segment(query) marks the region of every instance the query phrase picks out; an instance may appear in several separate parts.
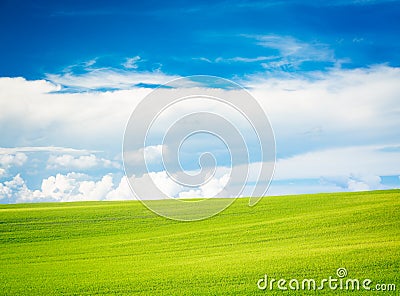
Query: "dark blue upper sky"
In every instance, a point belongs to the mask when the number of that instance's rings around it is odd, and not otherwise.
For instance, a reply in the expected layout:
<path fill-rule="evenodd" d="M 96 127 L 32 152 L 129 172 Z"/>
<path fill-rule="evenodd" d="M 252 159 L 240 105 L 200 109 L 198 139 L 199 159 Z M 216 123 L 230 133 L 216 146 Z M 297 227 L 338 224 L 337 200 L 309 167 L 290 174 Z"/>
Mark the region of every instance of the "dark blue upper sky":
<path fill-rule="evenodd" d="M 335 66 L 355 68 L 380 63 L 396 66 L 400 66 L 400 2 L 396 1 L 229 1 L 204 1 L 196 3 L 185 1 L 121 1 L 117 3 L 109 1 L 31 1 L 3 0 L 0 4 L 0 22 L 1 32 L 0 53 L 2 60 L 0 67 L 0 76 L 23 76 L 29 79 L 43 78 L 48 73 L 60 73 L 64 71 L 86 71 L 87 61 L 96 60 L 96 67 L 106 67 L 119 68 L 130 57 L 140 56 L 140 60 L 135 66 L 135 71 L 151 71 L 160 70 L 164 73 L 178 75 L 207 74 L 234 77 L 263 71 L 280 72 L 322 70 Z M 302 47 L 302 51 L 284 52 L 278 45 L 283 42 L 291 44 L 293 48 Z"/>

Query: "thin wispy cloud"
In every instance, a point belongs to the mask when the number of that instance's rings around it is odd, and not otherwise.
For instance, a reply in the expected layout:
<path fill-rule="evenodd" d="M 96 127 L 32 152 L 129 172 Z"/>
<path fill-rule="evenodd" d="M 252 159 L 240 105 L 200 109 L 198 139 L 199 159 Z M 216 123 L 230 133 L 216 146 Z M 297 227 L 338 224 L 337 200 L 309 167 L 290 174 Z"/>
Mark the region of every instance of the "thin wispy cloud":
<path fill-rule="evenodd" d="M 107 89 L 114 90 L 132 89 L 136 86 L 141 85 L 158 86 L 177 78 L 178 76 L 164 74 L 160 71 L 150 72 L 146 71 L 140 72 L 118 69 L 103 68 L 101 69 L 97 69 L 81 74 L 77 74 L 69 72 L 60 74 L 47 74 L 45 78 L 53 83 L 59 85 L 68 90 L 75 91 L 84 91 L 107 90 Z M 136 69 L 131 64 L 132 69 Z"/>
<path fill-rule="evenodd" d="M 285 64 L 287 64 L 297 68 L 302 64 L 306 62 L 335 62 L 336 60 L 333 50 L 329 48 L 329 46 L 325 44 L 317 42 L 305 42 L 290 36 L 265 35 L 261 36 L 246 36 L 255 39 L 257 44 L 268 49 L 277 51 L 279 57 L 270 63 L 264 63 L 265 68 L 269 66 L 273 68 L 280 67 Z"/>
<path fill-rule="evenodd" d="M 292 36 L 278 35 L 271 34 L 269 35 L 241 35 L 240 38 L 244 38 L 249 40 L 261 48 L 265 49 L 263 55 L 255 56 L 245 56 L 225 57 L 221 56 L 216 58 L 202 57 L 198 58 L 194 58 L 194 60 L 202 61 L 213 64 L 233 64 L 238 63 L 258 65 L 258 70 L 263 69 L 270 71 L 288 72 L 299 71 L 312 71 L 316 68 L 307 69 L 306 63 L 319 63 L 321 69 L 342 66 L 340 64 L 347 61 L 344 59 L 336 59 L 334 50 L 326 44 L 315 41 L 311 41 L 307 42 L 296 38 Z"/>
<path fill-rule="evenodd" d="M 21 152 L 29 153 L 30 152 L 46 152 L 59 153 L 80 154 L 87 154 L 96 152 L 100 152 L 99 151 L 93 150 L 77 149 L 65 147 L 45 146 L 39 147 L 41 146 L 37 146 L 35 147 L 16 147 L 10 148 L 0 147 L 0 155 L 5 154 L 13 154 Z"/>
<path fill-rule="evenodd" d="M 216 59 L 215 58 L 215 62 L 228 62 L 226 63 L 233 62 L 252 63 L 264 61 L 273 60 L 279 58 L 276 56 L 260 56 L 256 57 L 240 57 L 226 58 L 220 57 Z"/>

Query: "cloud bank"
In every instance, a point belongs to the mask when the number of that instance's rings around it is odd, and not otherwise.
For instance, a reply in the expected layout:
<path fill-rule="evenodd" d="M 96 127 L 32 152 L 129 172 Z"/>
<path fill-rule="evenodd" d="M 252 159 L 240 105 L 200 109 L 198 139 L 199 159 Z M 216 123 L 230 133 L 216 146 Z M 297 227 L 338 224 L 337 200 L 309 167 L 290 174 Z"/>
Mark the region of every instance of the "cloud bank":
<path fill-rule="evenodd" d="M 47 80 L 29 81 L 23 78 L 0 78 L 0 125 L 2 129 L 0 147 L 0 202 L 18 202 L 129 199 L 134 198 L 121 168 L 121 152 L 123 132 L 132 110 L 152 89 L 135 85 L 142 82 L 158 84 L 172 77 L 161 73 L 134 74 L 126 72 L 95 71 L 91 73 L 76 75 L 70 73 L 59 75 L 49 75 Z M 248 76 L 241 80 L 241 84 L 246 86 L 269 116 L 275 132 L 278 151 L 275 177 L 268 194 L 274 194 L 399 188 L 400 138 L 400 109 L 398 103 L 400 92 L 400 69 L 382 64 L 370 67 L 350 70 L 333 68 L 325 73 L 315 72 L 309 77 L 296 76 L 279 78 L 268 78 L 260 73 Z M 151 171 L 147 174 L 136 178 L 151 178 L 172 197 L 197 197 L 213 195 L 215 191 L 220 191 L 229 176 L 222 174 L 214 178 L 209 185 L 192 191 L 169 184 L 164 171 Z M 150 161 L 159 162 L 161 146 L 150 145 L 137 153 L 146 153 Z M 259 42 L 282 51 L 274 38 L 260 38 Z M 291 52 L 286 46 L 287 56 L 301 55 L 300 45 L 293 41 Z M 94 89 L 97 91 L 64 92 L 67 87 L 78 89 Z M 193 142 L 193 148 L 203 149 L 207 143 Z M 397 183 L 385 183 L 388 176 L 396 177 Z M 169 115 L 165 122 L 173 121 L 174 112 Z M 136 61 L 131 59 L 127 65 L 133 67 Z M 317 45 L 315 49 L 324 51 L 325 47 Z M 328 51 L 323 58 L 331 59 Z M 252 166 L 256 169 L 258 163 L 254 162 Z"/>

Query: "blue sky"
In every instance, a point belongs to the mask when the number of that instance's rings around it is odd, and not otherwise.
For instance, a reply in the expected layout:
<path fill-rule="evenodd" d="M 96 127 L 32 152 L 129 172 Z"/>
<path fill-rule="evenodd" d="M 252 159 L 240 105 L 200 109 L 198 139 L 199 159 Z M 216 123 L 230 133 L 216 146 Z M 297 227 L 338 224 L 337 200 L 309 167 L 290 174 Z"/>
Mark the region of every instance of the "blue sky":
<path fill-rule="evenodd" d="M 138 65 L 141 70 L 162 69 L 164 73 L 183 75 L 205 74 L 222 76 L 229 78 L 262 71 L 261 61 L 249 63 L 231 60 L 237 57 L 252 59 L 263 56 L 280 55 L 279 50 L 259 45 L 256 37 L 266 35 L 289 36 L 299 41 L 311 44 L 321 51 L 329 51 L 329 55 L 319 61 L 309 61 L 292 70 L 312 70 L 331 67 L 335 62 L 342 61 L 342 67 L 352 68 L 379 63 L 386 63 L 392 66 L 399 66 L 399 27 L 398 20 L 400 8 L 398 1 L 214 1 L 193 3 L 186 1 L 119 1 L 117 5 L 109 1 L 2 1 L 2 13 L 0 23 L 3 29 L 0 51 L 3 58 L 0 75 L 5 76 L 21 76 L 31 79 L 43 78 L 46 73 L 58 73 L 71 66 L 95 59 L 99 66 L 118 67 L 129 57 L 139 56 L 143 59 Z"/>
<path fill-rule="evenodd" d="M 28 201 L 131 198 L 123 173 L 121 150 L 124 127 L 136 104 L 156 86 L 178 77 L 200 74 L 221 76 L 241 84 L 255 96 L 270 118 L 276 137 L 277 169 L 269 193 L 276 194 L 396 188 L 400 187 L 400 135 L 398 130 L 400 114 L 398 104 L 400 96 L 400 2 L 379 0 L 295 1 L 204 1 L 195 3 L 183 1 L 82 1 L 1 1 L 0 6 L 1 41 L 0 46 L 0 127 L 2 134 L 0 141 L 0 203 Z M 178 188 L 166 186 L 172 195 L 179 196 Z M 162 172 L 154 172 L 161 183 L 166 180 Z"/>

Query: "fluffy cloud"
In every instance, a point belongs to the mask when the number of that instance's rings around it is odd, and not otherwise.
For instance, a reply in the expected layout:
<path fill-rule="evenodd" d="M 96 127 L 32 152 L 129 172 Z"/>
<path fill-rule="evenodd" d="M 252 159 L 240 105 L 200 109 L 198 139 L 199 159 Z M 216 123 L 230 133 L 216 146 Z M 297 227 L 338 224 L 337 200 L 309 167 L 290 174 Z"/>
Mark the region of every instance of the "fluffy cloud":
<path fill-rule="evenodd" d="M 372 189 L 376 189 L 376 187 L 370 187 L 368 184 L 368 183 L 360 181 L 350 179 L 348 182 L 348 187 L 350 191 L 367 191 Z M 374 176 L 374 177 L 379 178 L 378 176 Z"/>
<path fill-rule="evenodd" d="M 170 197 L 188 198 L 192 198 L 213 197 L 224 191 L 224 187 L 228 184 L 230 174 L 229 173 L 230 170 L 226 168 L 218 168 L 215 173 L 212 177 L 207 179 L 205 183 L 197 187 L 193 188 L 183 186 L 173 181 L 165 171 L 157 172 L 150 172 L 135 180 L 137 182 L 141 182 L 140 186 L 150 188 L 153 184 L 158 187 L 158 189 L 166 195 Z M 148 194 L 143 194 L 144 198 L 151 198 L 151 192 Z M 192 175 L 200 172 L 186 172 Z M 179 176 L 174 176 L 175 179 Z M 151 178 L 152 182 L 149 182 Z"/>
<path fill-rule="evenodd" d="M 5 203 L 26 202 L 24 201 L 31 200 L 37 202 L 41 201 L 41 199 L 34 196 L 27 186 L 20 174 L 17 174 L 13 179 L 0 184 L 0 202 Z"/>
<path fill-rule="evenodd" d="M 229 174 L 226 174 L 219 178 L 215 177 L 210 180 L 208 182 L 201 186 L 197 189 L 191 189 L 184 191 L 179 192 L 178 196 L 181 198 L 200 198 L 204 197 L 208 198 L 213 197 L 217 195 L 221 192 L 223 192 L 224 188 L 227 184 L 229 180 Z M 228 197 L 232 197 L 230 196 L 225 196 Z"/>
<path fill-rule="evenodd" d="M 28 188 L 24 179 L 18 174 L 11 180 L 0 184 L 0 202 L 3 203 L 53 201 L 66 202 L 75 201 L 98 200 L 114 200 L 135 199 L 129 187 L 126 177 L 121 178 L 119 183 L 116 187 L 113 182 L 113 174 L 107 174 L 97 181 L 91 180 L 91 177 L 85 174 L 75 173 L 69 173 L 65 175 L 59 174 L 47 178 L 42 181 L 40 189 L 32 190 Z"/>
<path fill-rule="evenodd" d="M 146 163 L 150 164 L 155 162 L 159 162 L 162 158 L 162 155 L 163 145 L 155 145 L 151 146 L 147 146 L 143 148 L 141 148 L 135 151 L 126 151 L 125 154 L 125 160 L 134 165 L 141 163 L 141 158 L 142 160 L 143 156 L 146 161 Z"/>
<path fill-rule="evenodd" d="M 106 200 L 130 200 L 135 199 L 134 195 L 131 190 L 128 180 L 127 176 L 123 176 L 120 181 L 118 186 L 114 189 L 108 192 L 106 196 Z"/>
<path fill-rule="evenodd" d="M 0 178 L 7 175 L 9 169 L 13 167 L 19 167 L 23 166 L 26 162 L 28 158 L 25 153 L 17 152 L 13 154 L 2 154 L 3 151 L 0 150 Z"/>
<path fill-rule="evenodd" d="M 400 92 L 400 69 L 386 66 L 377 66 L 369 68 L 352 70 L 333 70 L 325 74 L 314 74 L 313 79 L 298 78 L 284 79 L 266 79 L 261 75 L 250 76 L 241 83 L 250 88 L 252 93 L 270 117 L 277 139 L 280 156 L 292 155 L 304 151 L 332 146 L 345 146 L 363 144 L 390 143 L 398 137 L 397 128 L 400 124 L 400 115 L 397 106 L 397 99 Z M 96 150 L 111 151 L 115 154 L 120 153 L 121 141 L 125 125 L 137 103 L 149 93 L 150 89 L 136 88 L 109 92 L 61 93 L 58 85 L 43 80 L 37 81 L 27 81 L 21 78 L 0 78 L 0 86 L 3 91 L 0 95 L 0 124 L 10 128 L 3 131 L 0 146 L 22 146 L 30 139 L 36 139 L 32 142 L 36 146 L 46 146 L 50 143 L 62 147 L 90 148 Z M 196 108 L 212 110 L 213 106 L 207 107 L 211 102 L 204 102 L 203 107 L 196 104 Z M 175 118 L 176 114 L 165 113 L 165 117 Z M 93 78 L 100 85 L 103 79 Z M 129 79 L 129 74 L 121 74 L 125 79 Z M 80 81 L 80 77 L 74 76 L 74 81 Z M 152 79 L 162 82 L 153 75 Z"/>
<path fill-rule="evenodd" d="M 64 168 L 72 170 L 77 169 L 84 170 L 89 169 L 100 166 L 108 168 L 112 167 L 116 168 L 120 168 L 120 164 L 109 160 L 104 158 L 97 158 L 94 154 L 78 156 L 74 156 L 69 154 L 64 154 L 62 155 L 51 155 L 47 162 L 47 169 L 53 169 Z"/>
<path fill-rule="evenodd" d="M 123 176 L 117 184 L 114 184 L 115 175 L 109 174 L 105 175 L 96 181 L 86 174 L 74 173 L 58 174 L 49 177 L 43 180 L 40 189 L 32 190 L 28 188 L 24 179 L 18 174 L 11 180 L 0 184 L 0 202 L 3 203 L 53 201 L 63 202 L 97 200 L 129 200 L 136 199 L 130 187 L 127 177 Z M 215 177 L 205 184 L 200 187 L 196 190 L 192 190 L 175 183 L 170 179 L 165 171 L 161 172 L 153 172 L 144 175 L 139 178 L 131 177 L 143 188 L 149 191 L 141 198 L 148 199 L 159 199 L 163 197 L 155 195 L 153 189 L 153 184 L 162 192 L 170 197 L 182 197 L 186 198 L 207 197 L 211 197 L 219 193 L 224 188 L 230 176 L 226 174 L 219 178 Z"/>
<path fill-rule="evenodd" d="M 299 77 L 288 79 L 262 79 L 258 76 L 249 77 L 247 85 L 251 86 L 252 93 L 258 100 L 268 114 L 275 132 L 277 144 L 278 157 L 284 157 L 308 151 L 357 145 L 391 144 L 399 142 L 398 126 L 400 126 L 400 111 L 397 105 L 400 86 L 397 82 L 400 78 L 400 68 L 394 68 L 383 66 L 378 66 L 365 69 L 345 70 L 336 70 L 323 74 L 317 75 L 311 80 Z"/>
<path fill-rule="evenodd" d="M 161 191 L 168 196 L 172 197 L 176 196 L 179 192 L 183 190 L 182 186 L 176 183 L 169 177 L 165 171 L 161 171 L 163 172 L 150 172 L 148 175 L 150 178 L 154 183 L 160 190 Z M 149 189 L 152 185 L 151 183 L 146 181 L 146 175 L 145 175 L 140 178 L 141 183 L 142 182 L 146 182 L 140 186 L 149 187 Z"/>
<path fill-rule="evenodd" d="M 400 151 L 399 146 L 367 146 L 340 148 L 306 153 L 285 159 L 279 159 L 276 165 L 276 173 L 270 189 L 268 195 L 290 194 L 341 191 L 355 191 L 385 189 L 389 188 L 381 183 L 381 176 L 390 175 L 400 175 L 400 170 L 397 164 L 400 157 Z M 122 177 L 118 183 L 114 184 L 115 177 L 110 173 L 95 181 L 89 175 L 74 173 L 53 175 L 43 180 L 40 189 L 36 190 L 29 189 L 19 173 L 13 179 L 0 184 L 0 202 L 9 202 L 66 201 L 91 200 L 115 200 L 134 199 L 126 176 Z M 223 190 L 229 179 L 228 168 L 217 168 L 217 174 L 206 183 L 194 189 L 184 187 L 172 181 L 165 171 L 148 173 L 138 177 L 132 176 L 134 182 L 138 183 L 144 191 L 140 192 L 141 196 L 146 199 L 160 199 L 158 190 L 170 197 L 189 198 L 211 197 L 216 195 Z M 244 189 L 243 195 L 247 196 L 258 177 L 259 163 L 252 163 L 250 167 L 250 172 L 247 185 Z M 295 180 L 318 180 L 305 185 Z M 244 180 L 233 180 L 237 185 L 242 185 Z M 157 191 L 153 189 L 153 183 L 157 187 Z M 290 180 L 290 182 L 281 183 L 286 180 Z"/>
<path fill-rule="evenodd" d="M 79 149 L 110 151 L 114 154 L 120 153 L 121 141 L 125 125 L 132 111 L 136 105 L 149 91 L 148 89 L 136 88 L 131 90 L 108 92 L 78 93 L 62 93 L 57 91 L 61 89 L 55 84 L 43 80 L 37 81 L 27 81 L 21 78 L 0 78 L 0 111 L 0 125 L 4 127 L 0 141 L 0 146 L 15 147 L 22 147 L 26 145 L 42 147 L 52 145 L 60 147 L 72 147 Z"/>
<path fill-rule="evenodd" d="M 84 180 L 87 176 L 82 174 L 70 173 L 66 175 L 58 174 L 56 176 L 52 176 L 42 181 L 41 190 L 35 190 L 33 195 L 37 198 L 46 199 L 57 201 L 61 201 L 78 200 L 77 195 L 79 196 L 80 190 L 79 192 L 80 187 L 79 184 L 84 184 L 88 182 Z M 86 196 L 85 199 L 91 199 L 91 196 Z M 86 193 L 89 193 L 87 189 Z M 98 198 L 102 198 L 99 195 Z"/>
<path fill-rule="evenodd" d="M 27 156 L 23 153 L 17 153 L 15 154 L 0 154 L 0 166 L 6 169 L 11 167 L 12 166 L 21 166 L 26 162 L 27 158 Z"/>

